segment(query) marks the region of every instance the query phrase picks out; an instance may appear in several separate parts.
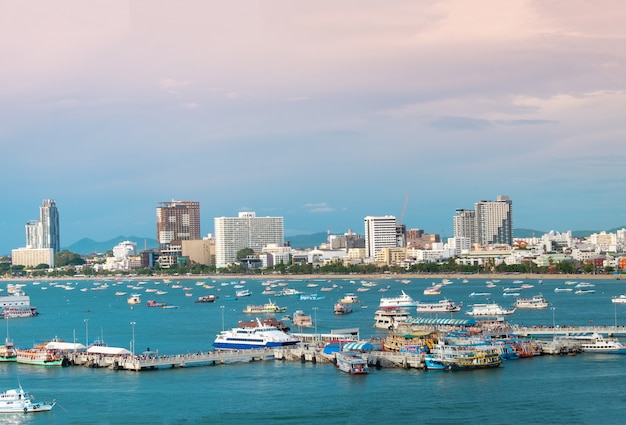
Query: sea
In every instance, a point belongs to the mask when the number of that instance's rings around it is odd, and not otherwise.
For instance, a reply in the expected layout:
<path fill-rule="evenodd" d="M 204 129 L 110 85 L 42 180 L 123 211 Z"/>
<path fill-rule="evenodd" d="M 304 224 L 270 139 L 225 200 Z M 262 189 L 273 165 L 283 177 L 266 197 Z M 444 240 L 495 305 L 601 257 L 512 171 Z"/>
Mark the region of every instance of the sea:
<path fill-rule="evenodd" d="M 269 360 L 136 372 L 89 368 L 80 366 L 50 368 L 0 362 L 0 390 L 21 386 L 39 401 L 56 400 L 57 404 L 51 412 L 31 414 L 0 414 L 0 424 L 177 424 L 409 424 L 622 424 L 626 413 L 626 355 L 580 354 L 573 356 L 545 356 L 505 361 L 500 368 L 458 372 L 372 367 L 368 375 L 352 376 L 337 370 L 334 365 Z M 467 318 L 464 313 L 472 304 L 491 301 L 510 307 L 515 298 L 503 296 L 503 287 L 513 287 L 515 278 L 533 287 L 519 291 L 524 298 L 541 293 L 551 304 L 546 310 L 518 310 L 506 320 L 523 325 L 553 326 L 626 325 L 626 305 L 611 303 L 611 298 L 626 292 L 625 282 L 613 278 L 589 280 L 596 293 L 553 292 L 556 287 L 565 287 L 565 280 L 536 278 L 531 275 L 501 278 L 494 288 L 486 288 L 486 278 L 451 279 L 439 296 L 424 296 L 423 289 L 442 280 L 429 277 L 411 278 L 404 282 L 393 276 L 372 280 L 367 292 L 357 292 L 363 282 L 357 275 L 352 279 L 208 278 L 130 279 L 0 281 L 3 296 L 9 283 L 21 283 L 40 313 L 38 317 L 0 321 L 0 335 L 5 331 L 21 349 L 56 338 L 69 342 L 105 341 L 109 346 L 174 355 L 212 350 L 212 342 L 221 329 L 236 327 L 238 321 L 252 319 L 241 311 L 249 304 L 264 304 L 269 300 L 287 308 L 287 315 L 299 309 L 312 316 L 318 333 L 329 333 L 334 329 L 359 328 L 362 338 L 385 337 L 388 331 L 373 329 L 374 313 L 381 297 L 398 296 L 403 290 L 417 300 L 432 301 L 444 298 L 463 303 L 463 310 L 450 317 Z M 262 295 L 269 279 L 300 291 L 322 294 L 325 299 L 301 301 L 298 296 Z M 357 293 L 362 302 L 351 314 L 334 316 L 333 305 L 347 293 Z M 226 301 L 225 297 L 234 294 L 238 285 L 250 289 L 252 296 Z M 150 308 L 144 304 L 149 298 L 179 307 L 170 309 Z M 197 297 L 212 294 L 220 296 L 215 303 L 193 303 Z M 130 305 L 126 302 L 131 293 L 141 293 L 142 304 Z M 490 296 L 470 297 L 471 292 L 491 292 Z M 168 293 L 156 295 L 155 289 Z"/>

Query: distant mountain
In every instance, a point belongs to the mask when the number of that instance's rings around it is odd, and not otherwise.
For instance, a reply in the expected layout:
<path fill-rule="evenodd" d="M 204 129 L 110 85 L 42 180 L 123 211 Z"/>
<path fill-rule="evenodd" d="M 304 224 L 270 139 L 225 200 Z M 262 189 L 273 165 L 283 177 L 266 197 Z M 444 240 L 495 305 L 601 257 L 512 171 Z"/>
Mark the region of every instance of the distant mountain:
<path fill-rule="evenodd" d="M 98 242 L 88 238 L 84 238 L 66 247 L 61 248 L 78 254 L 85 255 L 96 253 L 103 253 L 110 250 L 120 242 L 127 241 L 135 242 L 139 251 L 144 250 L 144 242 L 146 249 L 158 248 L 158 244 L 156 240 L 151 238 L 145 238 L 133 236 L 119 236 L 108 241 Z"/>

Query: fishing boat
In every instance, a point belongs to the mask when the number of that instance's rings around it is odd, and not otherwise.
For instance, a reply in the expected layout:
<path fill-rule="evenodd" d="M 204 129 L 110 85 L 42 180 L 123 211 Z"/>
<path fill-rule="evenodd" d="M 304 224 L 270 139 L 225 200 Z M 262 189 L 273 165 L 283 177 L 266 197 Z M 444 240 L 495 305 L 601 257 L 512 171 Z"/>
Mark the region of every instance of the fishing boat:
<path fill-rule="evenodd" d="M 287 308 L 285 307 L 280 307 L 274 303 L 269 299 L 267 304 L 261 305 L 248 305 L 243 311 L 243 313 L 250 314 L 276 313 L 286 312 Z"/>
<path fill-rule="evenodd" d="M 518 298 L 514 304 L 516 308 L 525 309 L 543 309 L 547 308 L 549 304 L 547 300 L 541 295 L 537 295 L 530 298 Z"/>
<path fill-rule="evenodd" d="M 344 372 L 351 374 L 367 374 L 369 371 L 367 360 L 362 357 L 360 353 L 349 351 L 336 352 L 336 361 L 338 369 Z"/>
<path fill-rule="evenodd" d="M 383 297 L 380 299 L 379 308 L 396 308 L 413 307 L 417 307 L 418 303 L 410 296 L 402 290 L 401 295 L 394 297 Z"/>
<path fill-rule="evenodd" d="M 217 336 L 213 343 L 214 348 L 219 349 L 230 349 L 234 350 L 241 349 L 253 349 L 277 347 L 288 346 L 292 346 L 300 342 L 298 339 L 280 330 L 276 326 L 264 325 L 257 319 L 257 327 L 240 327 L 220 332 Z"/>
<path fill-rule="evenodd" d="M 340 301 L 334 305 L 334 314 L 337 315 L 342 315 L 347 314 L 352 312 L 352 308 L 350 304 L 351 303 L 345 303 Z"/>
<path fill-rule="evenodd" d="M 505 315 L 510 315 L 515 312 L 516 308 L 506 309 L 495 303 L 489 304 L 474 304 L 471 310 L 465 313 L 470 316 L 495 317 Z"/>
<path fill-rule="evenodd" d="M 418 313 L 449 313 L 458 312 L 462 309 L 462 304 L 455 304 L 452 300 L 446 299 L 445 299 L 430 303 L 426 302 L 419 302 L 416 309 Z"/>
<path fill-rule="evenodd" d="M 10 389 L 0 393 L 0 413 L 30 413 L 50 411 L 56 403 L 54 400 L 51 402 L 37 402 L 32 395 L 25 391 L 20 387 L 16 389 Z"/>

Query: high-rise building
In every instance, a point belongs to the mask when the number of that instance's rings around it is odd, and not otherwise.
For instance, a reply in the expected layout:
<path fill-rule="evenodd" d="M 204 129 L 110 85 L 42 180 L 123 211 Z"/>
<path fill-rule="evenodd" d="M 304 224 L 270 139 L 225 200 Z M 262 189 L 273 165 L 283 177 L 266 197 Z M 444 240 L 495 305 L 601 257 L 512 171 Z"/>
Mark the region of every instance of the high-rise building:
<path fill-rule="evenodd" d="M 377 253 L 383 248 L 393 248 L 398 246 L 398 241 L 396 229 L 396 220 L 395 216 L 367 216 L 364 218 L 366 249 L 366 257 L 370 257 L 375 258 Z"/>
<path fill-rule="evenodd" d="M 237 252 L 246 248 L 250 248 L 255 252 L 260 253 L 264 247 L 270 244 L 276 244 L 280 246 L 284 245 L 284 225 L 282 217 L 256 217 L 255 212 L 240 212 L 237 217 L 217 217 L 214 219 L 216 268 L 222 268 L 237 261 Z"/>
<path fill-rule="evenodd" d="M 58 253 L 60 249 L 59 214 L 54 200 L 48 199 L 43 201 L 40 210 L 40 218 L 37 220 L 31 220 L 26 223 L 26 248 L 35 249 L 51 248 L 54 254 Z"/>
<path fill-rule="evenodd" d="M 478 237 L 476 231 L 476 215 L 475 210 L 468 210 L 460 208 L 456 210 L 456 214 L 453 219 L 454 238 L 463 238 L 469 241 L 470 245 L 478 242 Z"/>
<path fill-rule="evenodd" d="M 482 245 L 488 245 L 503 244 L 513 246 L 512 202 L 508 196 L 501 195 L 494 201 L 480 201 L 475 204 L 477 242 Z"/>
<path fill-rule="evenodd" d="M 166 268 L 176 263 L 176 259 L 181 255 L 181 245 L 180 241 L 187 240 L 200 240 L 200 204 L 196 201 L 187 201 L 173 200 L 170 202 L 161 202 L 156 209 L 157 235 L 157 240 L 159 247 L 159 262 L 161 266 Z"/>

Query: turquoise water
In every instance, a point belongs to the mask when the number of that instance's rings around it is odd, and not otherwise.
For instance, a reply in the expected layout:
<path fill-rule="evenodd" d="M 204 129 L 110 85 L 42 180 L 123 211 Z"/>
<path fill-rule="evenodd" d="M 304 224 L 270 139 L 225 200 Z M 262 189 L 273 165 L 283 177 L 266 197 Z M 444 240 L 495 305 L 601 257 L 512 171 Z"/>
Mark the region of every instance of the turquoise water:
<path fill-rule="evenodd" d="M 29 415 L 0 415 L 0 423 L 31 424 L 202 424 L 206 423 L 255 424 L 383 423 L 464 424 L 556 423 L 561 424 L 623 423 L 626 381 L 626 356 L 584 354 L 571 357 L 547 356 L 505 362 L 500 369 L 455 373 L 373 368 L 368 376 L 348 376 L 329 364 L 270 361 L 139 372 L 116 371 L 81 367 L 45 368 L 14 364 L 0 364 L 0 384 L 3 389 L 14 387 L 18 381 L 41 401 L 55 399 L 59 402 L 52 412 Z M 176 309 L 148 308 L 144 305 L 128 306 L 125 296 L 114 296 L 115 291 L 138 292 L 125 287 L 127 280 L 101 291 L 92 291 L 94 281 L 70 281 L 77 289 L 70 291 L 51 286 L 43 280 L 39 286 L 27 281 L 26 291 L 41 313 L 37 318 L 9 320 L 10 337 L 22 348 L 56 336 L 67 341 L 103 338 L 109 345 L 130 348 L 134 330 L 136 353 L 149 348 L 165 355 L 209 350 L 215 335 L 224 327 L 234 327 L 238 320 L 251 318 L 241 313 L 247 304 L 262 304 L 269 299 L 288 308 L 288 314 L 299 308 L 317 318 L 318 331 L 359 326 L 363 337 L 384 336 L 386 332 L 373 330 L 373 314 L 381 296 L 397 296 L 402 289 L 416 299 L 439 299 L 445 296 L 467 306 L 479 300 L 468 297 L 472 291 L 491 291 L 495 301 L 507 306 L 515 299 L 501 296 L 501 287 L 513 284 L 503 279 L 495 289 L 485 289 L 485 280 L 473 279 L 465 285 L 459 281 L 444 287 L 441 296 L 422 296 L 423 290 L 433 279 L 414 279 L 407 286 L 392 279 L 377 281 L 379 286 L 358 294 L 366 307 L 344 316 L 333 315 L 333 302 L 360 286 L 345 280 L 315 281 L 320 287 L 307 289 L 307 281 L 294 281 L 288 286 L 309 292 L 334 283 L 339 286 L 331 292 L 320 292 L 326 299 L 317 301 L 300 301 L 294 296 L 278 297 L 262 295 L 261 280 L 246 280 L 252 296 L 233 301 L 218 300 L 213 304 L 194 304 L 195 297 L 212 293 L 223 296 L 236 290 L 205 279 L 215 289 L 202 289 L 194 279 L 180 282 L 192 290 L 176 289 L 150 281 L 145 286 L 169 291 L 165 296 L 144 293 L 141 300 L 155 299 L 180 306 Z M 611 304 L 611 297 L 626 292 L 623 282 L 613 280 L 595 281 L 596 294 L 553 293 L 554 287 L 563 286 L 563 281 L 524 280 L 536 286 L 522 292 L 529 296 L 542 292 L 556 310 L 517 311 L 509 321 L 523 324 L 556 325 L 626 324 L 626 306 Z M 389 284 L 391 288 L 384 295 L 376 290 Z M 462 312 L 453 317 L 465 317 Z"/>

